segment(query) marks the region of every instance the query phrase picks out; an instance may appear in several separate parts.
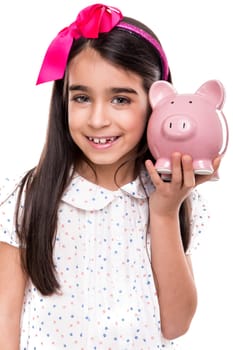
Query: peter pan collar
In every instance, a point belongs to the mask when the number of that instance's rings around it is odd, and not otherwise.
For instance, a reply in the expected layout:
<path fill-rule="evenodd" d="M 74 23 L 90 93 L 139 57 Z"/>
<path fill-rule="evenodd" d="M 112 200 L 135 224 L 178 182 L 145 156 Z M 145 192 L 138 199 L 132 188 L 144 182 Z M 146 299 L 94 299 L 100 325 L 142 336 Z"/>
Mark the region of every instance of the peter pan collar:
<path fill-rule="evenodd" d="M 139 177 L 115 191 L 109 190 L 90 182 L 78 174 L 76 173 L 70 184 L 69 184 L 62 197 L 62 201 L 74 207 L 86 210 L 97 210 L 102 209 L 112 202 L 117 198 L 124 196 L 124 195 L 132 197 L 136 199 L 146 199 L 151 191 L 155 190 L 146 171 L 141 171 L 141 182 Z"/>

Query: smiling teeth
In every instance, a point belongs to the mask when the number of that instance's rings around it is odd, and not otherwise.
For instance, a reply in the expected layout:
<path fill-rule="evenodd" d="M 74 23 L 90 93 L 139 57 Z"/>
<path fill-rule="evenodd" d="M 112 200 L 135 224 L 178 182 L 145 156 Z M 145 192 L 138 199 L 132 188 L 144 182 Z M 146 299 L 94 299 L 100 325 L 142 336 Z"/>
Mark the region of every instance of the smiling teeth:
<path fill-rule="evenodd" d="M 88 139 L 96 144 L 106 144 L 106 143 L 115 141 L 117 137 L 102 138 L 88 137 Z"/>

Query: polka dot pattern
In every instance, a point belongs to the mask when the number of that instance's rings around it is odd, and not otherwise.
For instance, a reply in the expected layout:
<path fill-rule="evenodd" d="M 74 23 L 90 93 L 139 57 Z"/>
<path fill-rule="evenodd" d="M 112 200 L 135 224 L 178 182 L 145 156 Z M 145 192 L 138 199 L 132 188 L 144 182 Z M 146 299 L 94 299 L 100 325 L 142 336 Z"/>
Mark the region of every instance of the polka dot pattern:
<path fill-rule="evenodd" d="M 26 291 L 21 323 L 21 341 L 20 350 L 59 350 L 63 349 L 76 350 L 141 350 L 178 349 L 176 342 L 164 339 L 160 329 L 159 306 L 150 263 L 150 241 L 147 227 L 148 209 L 147 195 L 153 188 L 147 175 L 143 173 L 143 181 L 146 188 L 146 193 L 138 179 L 116 191 L 110 191 L 89 182 L 79 176 L 75 177 L 63 195 L 58 214 L 58 228 L 54 253 L 54 261 L 61 286 L 61 294 L 48 297 L 43 297 L 30 282 Z M 8 180 L 4 180 L 0 189 L 0 240 L 18 246 L 13 223 L 15 203 L 17 196 L 17 187 Z M 189 253 L 198 246 L 196 235 L 199 238 L 206 215 L 205 206 L 200 206 L 201 213 L 193 213 L 193 240 L 196 246 L 191 246 Z M 193 193 L 192 202 L 201 201 L 200 195 Z"/>

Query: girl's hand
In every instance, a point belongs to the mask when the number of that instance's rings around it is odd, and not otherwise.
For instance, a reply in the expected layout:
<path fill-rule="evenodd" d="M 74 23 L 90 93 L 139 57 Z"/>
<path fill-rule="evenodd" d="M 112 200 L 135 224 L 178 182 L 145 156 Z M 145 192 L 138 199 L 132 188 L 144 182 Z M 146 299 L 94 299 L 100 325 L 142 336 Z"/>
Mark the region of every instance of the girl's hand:
<path fill-rule="evenodd" d="M 150 209 L 158 215 L 163 216 L 173 216 L 178 214 L 179 210 L 181 204 L 184 200 L 190 193 L 194 187 L 209 180 L 216 175 L 218 169 L 221 161 L 221 157 L 215 158 L 213 162 L 214 173 L 210 175 L 195 175 L 194 172 L 191 156 L 187 155 L 182 155 L 178 152 L 174 152 L 171 157 L 172 167 L 172 172 L 171 181 L 167 182 L 164 182 L 156 170 L 152 162 L 149 160 L 145 161 L 146 168 L 156 189 L 150 196 Z"/>

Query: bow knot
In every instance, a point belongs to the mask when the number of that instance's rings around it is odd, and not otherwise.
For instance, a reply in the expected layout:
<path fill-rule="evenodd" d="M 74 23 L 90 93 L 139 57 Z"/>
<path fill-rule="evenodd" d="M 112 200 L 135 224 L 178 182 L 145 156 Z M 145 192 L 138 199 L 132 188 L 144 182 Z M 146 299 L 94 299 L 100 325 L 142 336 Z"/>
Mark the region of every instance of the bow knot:
<path fill-rule="evenodd" d="M 43 83 L 49 81 L 60 79 L 63 77 L 65 70 L 69 53 L 74 39 L 77 39 L 81 37 L 90 38 L 98 38 L 99 33 L 109 32 L 118 24 L 123 17 L 121 11 L 116 8 L 100 4 L 92 5 L 85 8 L 79 13 L 75 21 L 68 26 L 61 30 L 49 46 L 45 55 L 37 81 L 37 84 Z"/>

